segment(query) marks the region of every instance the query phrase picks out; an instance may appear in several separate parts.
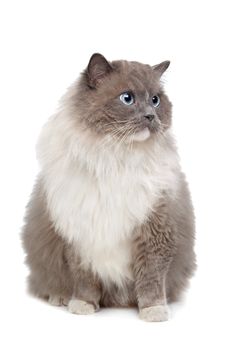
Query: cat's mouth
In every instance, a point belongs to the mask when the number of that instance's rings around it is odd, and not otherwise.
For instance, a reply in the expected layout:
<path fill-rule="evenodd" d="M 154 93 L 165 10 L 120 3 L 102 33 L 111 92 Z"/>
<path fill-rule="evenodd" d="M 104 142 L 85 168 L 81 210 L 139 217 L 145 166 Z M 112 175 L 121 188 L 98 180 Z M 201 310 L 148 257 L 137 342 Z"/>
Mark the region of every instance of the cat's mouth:
<path fill-rule="evenodd" d="M 137 142 L 141 142 L 146 140 L 150 137 L 151 133 L 148 127 L 145 127 L 145 128 L 141 130 L 136 132 L 129 136 L 127 141 L 130 142 L 134 141 Z"/>

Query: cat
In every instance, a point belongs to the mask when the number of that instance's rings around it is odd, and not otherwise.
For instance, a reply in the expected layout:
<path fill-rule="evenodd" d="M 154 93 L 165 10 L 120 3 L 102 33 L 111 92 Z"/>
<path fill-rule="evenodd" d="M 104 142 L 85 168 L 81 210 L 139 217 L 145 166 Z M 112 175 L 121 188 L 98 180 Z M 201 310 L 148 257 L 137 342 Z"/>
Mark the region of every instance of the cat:
<path fill-rule="evenodd" d="M 37 146 L 37 155 L 41 168 L 26 211 L 22 238 L 30 271 L 28 279 L 29 291 L 38 297 L 47 299 L 52 305 L 67 305 L 69 311 L 78 314 L 92 314 L 102 306 L 138 306 L 140 318 L 146 321 L 166 321 L 169 317 L 168 303 L 179 299 L 195 269 L 195 254 L 194 250 L 195 224 L 193 208 L 187 183 L 181 170 L 174 139 L 171 132 L 172 106 L 164 91 L 161 78 L 171 62 L 165 61 L 154 66 L 122 60 L 110 62 L 98 52 L 91 57 L 87 67 L 62 98 L 59 108 L 43 128 Z"/>

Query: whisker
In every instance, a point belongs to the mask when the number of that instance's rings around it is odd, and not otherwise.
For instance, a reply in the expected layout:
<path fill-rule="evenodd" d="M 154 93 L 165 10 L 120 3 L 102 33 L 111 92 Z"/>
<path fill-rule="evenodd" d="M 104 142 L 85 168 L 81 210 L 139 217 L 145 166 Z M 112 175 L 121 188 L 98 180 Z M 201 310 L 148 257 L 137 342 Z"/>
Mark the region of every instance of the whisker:
<path fill-rule="evenodd" d="M 103 149 L 105 147 L 109 145 L 116 151 L 118 151 L 125 141 L 130 135 L 130 134 L 134 135 L 137 131 L 134 120 L 116 120 L 106 124 L 107 127 L 105 131 L 109 131 L 109 135 L 106 136 L 109 136 L 102 141 L 97 147 L 99 151 Z M 129 142 L 127 149 L 132 150 L 133 144 L 133 137 L 132 137 Z M 113 130 L 109 128 L 111 126 L 116 126 Z"/>
<path fill-rule="evenodd" d="M 134 142 L 133 138 L 137 131 L 136 128 L 132 135 L 131 140 L 131 150 L 130 148 L 131 152 L 133 148 L 133 142 Z"/>
<path fill-rule="evenodd" d="M 111 136 L 114 138 L 122 133 L 121 131 L 125 129 L 125 127 L 121 126 L 123 127 L 120 127 L 116 129 L 113 132 L 112 130 L 108 136 L 107 134 L 108 138 L 105 138 L 103 142 L 101 142 L 98 146 L 99 149 L 105 146 L 112 141 Z"/>
<path fill-rule="evenodd" d="M 126 131 L 120 140 L 117 146 L 117 150 L 119 150 L 119 149 L 122 145 L 123 143 L 130 134 L 131 133 L 131 129 L 127 130 Z"/>

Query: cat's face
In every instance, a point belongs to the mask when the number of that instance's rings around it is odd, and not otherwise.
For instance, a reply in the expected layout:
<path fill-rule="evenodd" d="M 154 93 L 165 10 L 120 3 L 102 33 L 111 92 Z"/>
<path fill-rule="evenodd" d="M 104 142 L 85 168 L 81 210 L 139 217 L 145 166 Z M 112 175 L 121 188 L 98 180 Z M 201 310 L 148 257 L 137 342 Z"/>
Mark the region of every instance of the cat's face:
<path fill-rule="evenodd" d="M 164 132 L 171 125 L 171 105 L 160 84 L 160 77 L 170 64 L 167 60 L 158 65 L 153 67 L 135 62 L 121 61 L 114 61 L 110 64 L 101 54 L 94 54 L 91 58 L 87 68 L 80 80 L 77 99 L 77 104 L 82 117 L 82 121 L 87 127 L 100 135 L 110 134 L 115 138 L 123 142 L 129 140 L 137 142 L 146 140 Z"/>

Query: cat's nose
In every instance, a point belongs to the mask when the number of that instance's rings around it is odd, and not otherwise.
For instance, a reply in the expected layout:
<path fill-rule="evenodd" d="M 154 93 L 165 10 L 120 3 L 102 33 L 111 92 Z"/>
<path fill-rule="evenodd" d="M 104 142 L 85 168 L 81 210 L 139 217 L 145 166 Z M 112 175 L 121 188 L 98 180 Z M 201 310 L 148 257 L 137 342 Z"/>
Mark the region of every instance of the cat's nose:
<path fill-rule="evenodd" d="M 145 118 L 151 122 L 155 117 L 153 114 L 148 114 L 144 116 Z"/>

